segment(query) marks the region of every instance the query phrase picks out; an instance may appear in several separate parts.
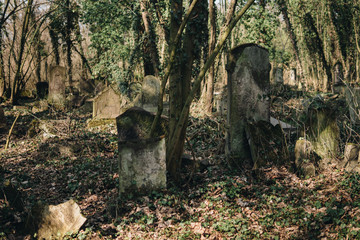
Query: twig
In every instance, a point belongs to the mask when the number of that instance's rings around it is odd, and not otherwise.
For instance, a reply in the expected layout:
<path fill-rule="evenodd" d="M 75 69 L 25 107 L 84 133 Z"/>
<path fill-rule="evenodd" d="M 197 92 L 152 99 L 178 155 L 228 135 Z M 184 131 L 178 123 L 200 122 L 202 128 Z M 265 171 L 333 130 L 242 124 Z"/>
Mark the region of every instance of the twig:
<path fill-rule="evenodd" d="M 12 132 L 17 120 L 18 120 L 18 119 L 20 115 L 20 113 L 18 113 L 12 125 L 8 135 L 5 147 L 4 151 L 5 149 L 6 151 L 9 145 L 10 139 Z"/>

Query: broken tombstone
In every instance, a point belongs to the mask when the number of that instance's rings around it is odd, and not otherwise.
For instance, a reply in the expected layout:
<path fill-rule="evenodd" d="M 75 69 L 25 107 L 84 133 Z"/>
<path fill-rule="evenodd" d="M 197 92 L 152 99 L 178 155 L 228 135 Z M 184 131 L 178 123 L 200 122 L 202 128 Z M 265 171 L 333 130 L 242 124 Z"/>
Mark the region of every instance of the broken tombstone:
<path fill-rule="evenodd" d="M 40 203 L 37 204 L 32 208 L 27 221 L 27 228 L 30 232 L 35 233 L 38 239 L 61 239 L 67 234 L 75 233 L 79 231 L 79 230 L 86 220 L 86 218 L 82 216 L 79 205 L 72 199 L 64 203 L 57 205 L 48 205 Z"/>
<path fill-rule="evenodd" d="M 119 163 L 119 190 L 120 194 L 127 192 L 147 192 L 151 190 L 157 190 L 166 188 L 166 152 L 165 139 L 167 124 L 167 120 L 163 117 L 157 127 L 155 136 L 151 138 L 149 136 L 150 131 L 155 115 L 142 109 L 137 107 L 132 107 L 124 113 L 116 118 L 118 133 Z"/>
<path fill-rule="evenodd" d="M 71 123 L 69 119 L 67 120 L 46 120 L 34 119 L 30 124 L 28 129 L 27 132 L 27 136 L 31 138 L 32 138 L 38 135 L 45 139 L 62 136 L 68 133 L 69 129 Z"/>
<path fill-rule="evenodd" d="M 305 139 L 300 139 L 296 141 L 294 152 L 295 152 L 295 165 L 297 170 L 300 175 L 306 178 L 312 177 L 315 176 L 316 172 L 316 166 L 318 163 L 319 159 L 315 153 L 314 153 L 311 142 Z"/>
<path fill-rule="evenodd" d="M 274 126 L 270 123 L 266 121 L 260 121 L 253 123 L 249 121 L 246 125 L 246 133 L 249 144 L 251 155 L 253 162 L 253 169 L 257 169 L 262 168 L 273 165 L 279 166 L 284 165 L 289 158 L 289 155 L 284 135 L 280 125 Z"/>
<path fill-rule="evenodd" d="M 262 120 L 269 121 L 270 117 L 269 86 L 270 88 L 269 74 L 270 70 L 269 55 L 267 50 L 255 44 L 244 44 L 232 50 L 229 56 L 228 73 L 229 78 L 228 83 L 228 99 L 227 118 L 228 128 L 226 140 L 226 154 L 230 164 L 238 167 L 243 165 L 243 163 L 248 162 L 251 158 L 245 132 L 245 128 L 247 120 L 256 121 Z"/>
<path fill-rule="evenodd" d="M 306 139 L 310 141 L 312 145 L 314 151 L 322 158 L 334 158 L 338 156 L 339 152 L 340 131 L 336 119 L 336 111 L 331 107 L 321 102 L 315 102 L 309 106 L 307 117 L 305 124 L 305 131 Z"/>
<path fill-rule="evenodd" d="M 359 146 L 356 144 L 351 143 L 347 143 L 345 146 L 344 153 L 344 159 L 342 163 L 344 166 L 346 171 L 355 171 L 359 172 L 360 168 L 359 161 Z"/>

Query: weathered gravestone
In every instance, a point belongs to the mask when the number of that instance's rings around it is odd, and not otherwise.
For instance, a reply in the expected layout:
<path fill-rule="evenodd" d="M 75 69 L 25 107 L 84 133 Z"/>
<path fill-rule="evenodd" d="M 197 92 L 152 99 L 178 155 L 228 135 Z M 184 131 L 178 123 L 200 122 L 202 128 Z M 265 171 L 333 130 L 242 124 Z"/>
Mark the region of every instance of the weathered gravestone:
<path fill-rule="evenodd" d="M 220 90 L 222 91 L 216 92 L 214 92 L 214 99 L 216 110 L 217 113 L 221 116 L 226 116 L 227 114 L 227 106 L 228 108 L 227 99 L 227 93 L 226 88 L 224 88 Z"/>
<path fill-rule="evenodd" d="M 283 84 L 284 80 L 283 82 L 283 68 L 275 68 L 275 74 L 274 79 L 275 77 L 275 83 L 278 84 Z"/>
<path fill-rule="evenodd" d="M 359 159 L 359 146 L 356 144 L 351 143 L 347 143 L 344 150 L 344 158 L 342 163 L 345 168 L 346 171 L 355 171 L 359 172 L 360 168 Z"/>
<path fill-rule="evenodd" d="M 315 176 L 316 172 L 316 166 L 318 163 L 317 155 L 314 153 L 311 142 L 306 140 L 307 139 L 300 139 L 296 141 L 294 152 L 295 152 L 295 165 L 299 174 L 304 177 L 306 178 Z"/>
<path fill-rule="evenodd" d="M 54 66 L 50 67 L 50 72 L 49 91 L 48 100 L 50 104 L 52 104 L 56 107 L 64 107 L 65 103 L 65 97 L 66 99 L 65 92 L 66 72 L 66 68 L 61 66 Z"/>
<path fill-rule="evenodd" d="M 341 63 L 339 62 L 337 62 L 334 66 L 334 86 L 342 85 L 343 83 L 344 78 L 343 73 L 343 68 Z"/>
<path fill-rule="evenodd" d="M 322 159 L 329 158 L 333 158 L 337 156 L 339 152 L 340 131 L 337 125 L 336 117 L 336 113 L 335 109 L 325 105 L 319 107 L 319 103 L 314 102 L 309 108 L 307 118 L 305 125 L 306 129 L 305 130 L 306 138 L 311 142 L 314 152 L 319 155 Z"/>
<path fill-rule="evenodd" d="M 155 115 L 138 107 L 134 107 L 129 109 L 124 113 L 116 118 L 118 133 L 119 163 L 119 189 L 120 195 L 127 191 L 136 192 L 146 192 L 166 188 L 166 154 L 165 137 L 167 130 L 167 121 L 163 116 L 156 130 L 156 134 L 153 138 L 149 138 L 150 129 L 155 116 Z"/>
<path fill-rule="evenodd" d="M 149 75 L 144 78 L 142 85 L 141 91 L 134 101 L 134 106 L 143 108 L 147 111 L 152 112 L 156 112 L 158 108 L 158 100 L 160 89 L 160 84 L 161 84 L 160 80 L 155 77 L 151 75 Z M 164 102 L 164 112 L 165 114 L 168 110 L 168 104 Z"/>
<path fill-rule="evenodd" d="M 242 165 L 243 161 L 251 158 L 246 136 L 245 132 L 245 128 L 247 120 L 258 121 L 260 120 L 269 121 L 270 117 L 269 86 L 270 88 L 269 75 L 270 70 L 269 55 L 267 50 L 255 44 L 244 44 L 232 50 L 229 56 L 228 74 L 229 78 L 228 85 L 228 112 L 227 116 L 228 127 L 226 149 L 227 158 L 237 165 Z"/>
<path fill-rule="evenodd" d="M 122 99 L 120 93 L 116 92 L 112 87 L 107 87 L 106 89 L 101 92 L 95 97 L 93 99 L 93 118 L 102 119 L 106 118 L 108 119 L 115 118 L 120 115 L 123 111 L 122 106 Z"/>
<path fill-rule="evenodd" d="M 294 68 L 290 69 L 289 75 L 289 79 L 288 84 L 291 86 L 295 86 L 296 84 L 296 70 L 297 69 Z"/>

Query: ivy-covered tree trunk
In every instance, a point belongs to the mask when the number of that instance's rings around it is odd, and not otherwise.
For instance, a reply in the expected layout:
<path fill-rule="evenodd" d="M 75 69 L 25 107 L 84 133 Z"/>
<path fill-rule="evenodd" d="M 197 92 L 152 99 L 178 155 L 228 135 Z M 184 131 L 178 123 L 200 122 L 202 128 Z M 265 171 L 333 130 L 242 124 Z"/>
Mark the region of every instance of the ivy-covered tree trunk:
<path fill-rule="evenodd" d="M 66 52 L 67 66 L 66 64 L 67 70 L 67 77 L 69 85 L 70 91 L 71 93 L 73 90 L 73 83 L 72 64 L 72 42 L 71 35 L 73 28 L 74 30 L 72 12 L 70 2 L 70 0 L 66 0 L 66 25 L 65 36 L 66 48 Z"/>
<path fill-rule="evenodd" d="M 147 8 L 148 10 L 149 8 L 149 3 L 145 0 L 141 0 L 140 3 L 140 8 L 142 19 L 144 30 L 144 35 L 143 53 L 144 63 L 145 75 L 153 75 L 158 76 L 159 74 L 159 58 L 156 41 L 156 37 Z"/>
<path fill-rule="evenodd" d="M 55 63 L 56 65 L 60 65 L 60 58 L 59 45 L 58 40 L 59 42 L 59 38 L 56 32 L 52 27 L 50 23 L 49 29 L 49 33 L 52 45 L 52 49 L 54 53 Z"/>
<path fill-rule="evenodd" d="M 318 31 L 316 27 L 313 19 L 310 13 L 306 13 L 304 19 L 305 27 L 308 29 L 309 33 L 306 37 L 307 44 L 310 54 L 314 57 L 318 56 L 325 70 L 327 78 L 327 83 L 326 88 L 329 92 L 330 91 L 332 87 L 332 74 L 331 67 L 327 60 L 326 59 L 325 54 L 325 50 L 321 39 Z"/>
<path fill-rule="evenodd" d="M 287 4 L 286 5 L 286 0 L 280 0 L 279 3 L 280 10 L 283 16 L 285 24 L 286 24 L 286 29 L 290 39 L 292 47 L 293 48 L 299 71 L 300 81 L 304 83 L 305 83 L 303 80 L 303 69 L 301 60 L 300 56 L 300 52 L 298 46 L 298 42 L 291 23 L 289 18 Z"/>
<path fill-rule="evenodd" d="M 181 156 L 183 148 L 182 147 L 185 141 L 184 131 L 186 132 L 187 123 L 191 104 L 195 96 L 201 85 L 201 83 L 206 73 L 220 52 L 225 43 L 229 36 L 232 30 L 243 15 L 246 11 L 252 4 L 255 0 L 249 0 L 242 9 L 232 19 L 229 24 L 224 30 L 219 38 L 219 41 L 213 52 L 207 59 L 204 65 L 200 71 L 198 75 L 192 84 L 193 86 L 190 91 L 186 95 L 186 99 L 182 99 L 178 106 L 175 105 L 176 110 L 170 110 L 177 114 L 169 117 L 171 122 L 170 126 L 169 133 L 169 141 L 167 147 L 168 169 L 170 173 L 175 179 L 179 179 L 179 172 L 181 164 Z M 172 90 L 176 97 L 177 90 L 170 85 L 170 95 L 172 95 Z M 181 82 L 179 78 L 177 82 Z M 184 48 L 188 47 L 184 45 Z M 177 79 L 173 79 L 174 82 Z M 170 103 L 170 109 L 172 104 Z"/>
<path fill-rule="evenodd" d="M 51 18 L 51 21 L 49 25 L 49 34 L 52 46 L 52 50 L 54 54 L 55 62 L 56 65 L 60 65 L 60 61 L 59 42 L 59 33 L 57 29 L 56 22 L 53 17 L 49 17 Z M 50 6 L 50 10 L 53 10 L 55 7 L 56 9 L 56 4 L 55 4 L 52 2 Z"/>

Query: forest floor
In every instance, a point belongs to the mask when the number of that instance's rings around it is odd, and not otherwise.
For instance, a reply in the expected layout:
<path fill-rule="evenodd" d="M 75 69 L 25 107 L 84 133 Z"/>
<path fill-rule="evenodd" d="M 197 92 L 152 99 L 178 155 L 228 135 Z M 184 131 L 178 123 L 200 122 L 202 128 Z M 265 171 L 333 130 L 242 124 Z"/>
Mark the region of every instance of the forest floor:
<path fill-rule="evenodd" d="M 21 210 L 16 206 L 10 206 L 4 199 L 0 199 L 0 239 L 29 239 L 33 237 L 24 232 L 24 225 L 30 208 L 39 201 L 55 205 L 73 198 L 79 205 L 82 213 L 87 219 L 78 234 L 67 236 L 66 239 L 356 239 L 360 238 L 360 175 L 339 170 L 330 170 L 308 179 L 301 178 L 294 172 L 285 168 L 272 166 L 261 170 L 261 177 L 257 177 L 249 171 L 235 171 L 229 169 L 224 156 L 224 120 L 220 117 L 198 117 L 195 113 L 191 119 L 188 134 L 187 154 L 195 155 L 197 161 L 207 161 L 189 179 L 192 166 L 187 166 L 188 171 L 184 171 L 184 185 L 176 186 L 169 182 L 167 190 L 152 192 L 144 196 L 127 195 L 119 199 L 117 167 L 118 163 L 116 125 L 110 124 L 106 128 L 86 129 L 86 121 L 90 118 L 90 114 L 82 114 L 78 111 L 67 113 L 56 112 L 40 114 L 34 114 L 21 110 L 14 110 L 9 106 L 5 106 L 5 114 L 10 127 L 19 112 L 20 114 L 11 137 L 9 150 L 2 150 L 0 156 L 0 180 L 10 182 L 21 195 L 21 200 L 26 209 Z M 273 100 L 272 113 L 282 120 L 295 124 L 301 111 L 301 102 L 306 101 L 307 96 L 298 96 L 295 92 L 287 97 L 285 93 Z M 63 120 L 56 126 L 55 137 L 44 136 L 41 132 L 31 138 L 26 134 L 33 119 L 50 119 Z M 4 147 L 8 133 L 8 129 L 0 134 L 0 145 Z M 295 136 L 288 136 L 290 149 L 293 148 Z"/>

